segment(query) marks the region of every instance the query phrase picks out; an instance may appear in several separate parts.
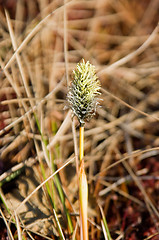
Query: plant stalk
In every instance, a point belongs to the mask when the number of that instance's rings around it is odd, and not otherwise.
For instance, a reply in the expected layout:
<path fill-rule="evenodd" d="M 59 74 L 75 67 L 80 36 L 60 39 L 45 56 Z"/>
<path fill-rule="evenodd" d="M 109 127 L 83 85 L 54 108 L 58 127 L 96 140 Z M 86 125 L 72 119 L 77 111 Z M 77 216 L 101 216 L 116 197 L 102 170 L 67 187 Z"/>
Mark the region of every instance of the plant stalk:
<path fill-rule="evenodd" d="M 80 137 L 79 142 L 79 154 L 80 164 L 82 160 L 83 160 L 84 154 L 84 127 L 82 124 L 80 127 L 80 132 L 79 139 Z"/>
<path fill-rule="evenodd" d="M 81 125 L 80 128 L 79 153 L 80 164 L 79 175 L 79 191 L 80 209 L 80 224 L 81 222 L 80 231 L 80 239 L 83 240 L 88 240 L 88 231 L 87 214 L 88 196 L 88 188 L 87 179 L 84 168 L 84 126 Z"/>

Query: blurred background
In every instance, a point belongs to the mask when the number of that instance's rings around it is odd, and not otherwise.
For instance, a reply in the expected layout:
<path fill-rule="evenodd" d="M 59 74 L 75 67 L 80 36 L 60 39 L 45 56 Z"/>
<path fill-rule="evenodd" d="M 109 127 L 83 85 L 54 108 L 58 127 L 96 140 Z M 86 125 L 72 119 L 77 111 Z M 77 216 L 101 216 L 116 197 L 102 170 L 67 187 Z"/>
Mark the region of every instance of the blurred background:
<path fill-rule="evenodd" d="M 52 159 L 57 170 L 69 159 L 74 158 L 75 137 L 78 144 L 78 122 L 75 117 L 74 125 L 76 129 L 76 138 L 72 131 L 72 119 L 68 112 L 66 97 L 72 78 L 72 70 L 76 68 L 76 64 L 83 58 L 88 61 L 96 67 L 97 74 L 101 82 L 101 96 L 100 105 L 94 118 L 89 122 L 85 124 L 85 153 L 86 169 L 89 185 L 89 229 L 90 239 L 105 239 L 101 225 L 102 217 L 99 206 L 101 206 L 109 228 L 112 239 L 120 239 L 133 240 L 150 239 L 155 240 L 159 239 L 159 111 L 159 37 L 158 33 L 159 5 L 159 0 L 147 0 L 143 1 L 133 0 L 70 0 L 0 0 L 0 163 L 1 209 L 7 219 L 19 205 L 37 186 L 55 170 L 52 166 Z M 54 218 L 45 188 L 40 190 L 18 212 L 22 228 L 25 233 L 24 237 L 29 237 L 28 232 L 37 239 L 44 239 L 48 237 L 59 240 L 57 230 L 54 226 Z M 70 212 L 74 229 L 77 223 L 78 210 L 78 193 L 76 167 L 74 161 L 61 171 L 58 176 L 66 198 L 66 205 Z M 56 199 L 58 217 L 63 219 L 61 225 L 66 239 L 71 239 L 59 198 L 57 189 L 53 195 Z M 0 228 L 2 239 L 6 239 L 7 233 L 2 213 Z M 11 228 L 14 237 L 17 234 L 13 224 Z M 42 164 L 45 170 L 45 178 L 42 172 Z M 77 230 L 76 237 L 80 239 Z"/>

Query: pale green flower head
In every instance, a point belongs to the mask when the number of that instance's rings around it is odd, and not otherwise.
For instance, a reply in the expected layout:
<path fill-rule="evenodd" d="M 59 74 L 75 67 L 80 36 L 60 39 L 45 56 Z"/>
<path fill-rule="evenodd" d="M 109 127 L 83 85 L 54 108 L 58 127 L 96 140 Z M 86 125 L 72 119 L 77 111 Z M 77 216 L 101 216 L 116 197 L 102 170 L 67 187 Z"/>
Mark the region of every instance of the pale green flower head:
<path fill-rule="evenodd" d="M 85 64 L 84 58 L 82 62 L 77 64 L 76 70 L 73 71 L 73 75 L 74 79 L 71 84 L 69 91 L 67 95 L 67 99 L 69 104 L 69 106 L 77 117 L 79 121 L 82 126 L 85 122 L 85 120 L 89 120 L 92 117 L 96 110 L 96 108 L 98 104 L 98 100 L 97 96 L 100 95 L 100 83 L 96 75 L 95 68 L 95 66 L 89 63 L 89 61 L 88 60 Z"/>

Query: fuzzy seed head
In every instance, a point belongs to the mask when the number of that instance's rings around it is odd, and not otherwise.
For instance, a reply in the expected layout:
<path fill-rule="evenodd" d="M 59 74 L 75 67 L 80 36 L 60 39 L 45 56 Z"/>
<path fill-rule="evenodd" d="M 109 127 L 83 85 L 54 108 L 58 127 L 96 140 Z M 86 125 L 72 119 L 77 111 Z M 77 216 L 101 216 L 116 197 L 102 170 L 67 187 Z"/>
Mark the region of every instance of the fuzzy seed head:
<path fill-rule="evenodd" d="M 67 95 L 67 99 L 70 107 L 79 120 L 80 124 L 84 124 L 85 120 L 89 120 L 95 112 L 98 104 L 98 100 L 97 96 L 100 95 L 100 83 L 96 75 L 95 68 L 96 67 L 89 63 L 89 61 L 86 62 L 86 64 L 84 60 L 82 62 L 77 64 L 76 70 L 73 71 L 74 80 L 72 82 Z"/>

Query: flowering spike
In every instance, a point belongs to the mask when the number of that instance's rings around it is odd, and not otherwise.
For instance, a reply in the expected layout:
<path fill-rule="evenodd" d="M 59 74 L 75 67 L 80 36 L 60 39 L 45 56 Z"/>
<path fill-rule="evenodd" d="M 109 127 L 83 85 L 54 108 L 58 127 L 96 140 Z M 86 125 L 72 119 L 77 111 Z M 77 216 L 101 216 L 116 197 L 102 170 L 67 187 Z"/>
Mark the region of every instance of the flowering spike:
<path fill-rule="evenodd" d="M 100 91 L 100 83 L 96 75 L 95 68 L 96 67 L 91 64 L 90 64 L 88 60 L 85 64 L 84 58 L 82 62 L 77 64 L 76 70 L 73 71 L 74 79 L 69 89 L 69 91 L 67 95 L 67 99 L 70 107 L 79 120 L 79 121 L 82 126 L 85 122 L 85 120 L 89 120 L 95 112 L 98 104 L 97 94 L 98 95 L 100 94 L 99 89 Z"/>

